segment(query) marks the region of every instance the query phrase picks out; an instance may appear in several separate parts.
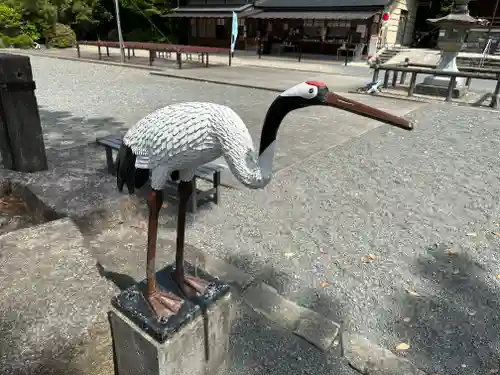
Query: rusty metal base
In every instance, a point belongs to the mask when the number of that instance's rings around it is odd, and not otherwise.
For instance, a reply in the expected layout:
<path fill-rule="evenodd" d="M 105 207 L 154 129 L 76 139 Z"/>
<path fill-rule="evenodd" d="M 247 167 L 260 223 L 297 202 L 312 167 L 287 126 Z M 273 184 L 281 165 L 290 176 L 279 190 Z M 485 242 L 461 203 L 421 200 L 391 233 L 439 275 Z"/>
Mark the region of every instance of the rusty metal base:
<path fill-rule="evenodd" d="M 143 294 L 146 289 L 146 279 L 122 292 L 111 300 L 113 306 L 159 343 L 163 343 L 170 337 L 177 332 L 185 325 L 200 315 L 203 308 L 207 307 L 228 293 L 230 289 L 229 285 L 199 269 L 195 269 L 192 265 L 186 262 L 185 265 L 185 272 L 191 275 L 195 275 L 210 284 L 203 295 L 199 297 L 191 297 L 185 301 L 177 314 L 165 320 L 158 320 L 150 308 Z M 175 267 L 170 265 L 156 273 L 158 285 L 162 291 L 174 293 L 184 299 L 177 285 L 170 276 Z"/>

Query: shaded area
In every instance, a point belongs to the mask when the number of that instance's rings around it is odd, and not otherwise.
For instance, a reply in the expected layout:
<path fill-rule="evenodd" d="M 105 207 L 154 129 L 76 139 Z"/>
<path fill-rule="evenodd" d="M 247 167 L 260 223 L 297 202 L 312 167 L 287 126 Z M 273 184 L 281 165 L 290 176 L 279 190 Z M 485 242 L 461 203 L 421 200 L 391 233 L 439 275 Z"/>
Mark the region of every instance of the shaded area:
<path fill-rule="evenodd" d="M 105 269 L 101 263 L 97 260 L 96 267 L 100 276 L 105 278 L 113 283 L 120 291 L 124 291 L 137 283 L 135 279 L 130 276 L 126 274 Z"/>
<path fill-rule="evenodd" d="M 27 188 L 21 185 L 9 182 L 0 178 L 0 235 L 19 229 L 30 227 L 60 218 L 61 216 L 46 206 Z"/>
<path fill-rule="evenodd" d="M 232 368 L 229 374 L 264 374 L 283 375 L 292 373 L 315 374 L 322 374 L 333 373 L 341 375 L 346 374 L 358 374 L 348 366 L 345 358 L 339 358 L 339 344 L 336 340 L 330 352 L 323 352 L 302 338 L 293 334 L 282 326 L 283 321 L 273 322 L 253 311 L 250 306 L 244 305 L 243 312 L 232 332 L 231 339 Z M 281 294 L 284 285 L 293 284 L 294 275 L 275 269 L 271 264 L 264 262 L 262 258 L 256 258 L 247 253 L 242 253 L 225 260 L 231 264 L 254 276 L 253 285 L 262 282 L 276 289 Z M 302 289 L 293 302 L 310 308 L 321 313 L 326 309 L 340 321 L 346 320 L 344 312 L 338 303 L 324 295 L 318 286 Z M 276 301 L 261 301 L 265 304 L 275 305 Z"/>
<path fill-rule="evenodd" d="M 2 288 L 0 292 L 3 303 L 0 307 L 0 344 L 2 348 L 0 355 L 0 366 L 2 374 L 40 374 L 45 373 L 68 374 L 77 372 L 82 358 L 76 363 L 73 359 L 89 328 L 96 326 L 113 293 L 112 287 L 97 277 L 97 273 L 92 268 L 93 259 L 82 245 L 80 232 L 69 219 L 60 219 L 35 227 L 19 230 L 0 236 L 2 272 Z M 106 349 L 94 344 L 89 351 L 91 359 L 104 365 Z M 95 365 L 90 362 L 81 367 L 91 373 Z"/>
<path fill-rule="evenodd" d="M 286 296 L 305 305 L 314 303 L 327 316 L 349 316 L 351 328 L 390 348 L 400 341 L 413 338 L 395 329 L 394 322 L 403 319 L 405 287 L 413 286 L 422 296 L 432 296 L 433 303 L 420 309 L 420 315 L 426 316 L 434 304 L 444 304 L 446 299 L 433 289 L 419 290 L 420 272 L 415 264 L 430 243 L 460 238 L 482 226 L 486 227 L 497 214 L 498 180 L 498 114 L 487 111 L 440 106 L 428 106 L 412 116 L 419 122 L 414 132 L 401 134 L 385 126 L 334 149 L 312 156 L 345 129 L 342 124 L 362 126 L 367 121 L 351 122 L 354 117 L 345 118 L 341 115 L 329 124 L 326 116 L 306 112 L 290 121 L 280 134 L 283 153 L 288 152 L 300 161 L 293 170 L 282 169 L 265 192 L 223 191 L 223 200 L 231 203 L 211 210 L 209 215 L 199 215 L 187 235 L 188 241 L 221 258 L 248 253 L 249 267 L 256 274 L 264 265 L 271 264 L 279 277 L 268 278 Z M 197 87 L 201 98 L 225 94 L 219 101 L 238 104 L 248 119 L 261 119 L 260 109 L 268 98 L 260 91 L 246 91 L 240 104 L 236 89 L 215 90 L 212 85 L 183 85 L 174 90 L 172 81 L 151 82 L 145 78 L 146 84 L 128 88 L 132 97 L 143 91 L 142 104 L 154 105 L 166 100 L 178 101 L 193 95 L 192 87 Z M 454 354 L 475 350 L 475 346 L 460 336 L 432 352 L 431 342 L 412 342 L 408 357 L 427 366 L 450 366 L 452 371 L 462 359 Z M 128 264 L 143 265 L 145 253 L 144 232 L 137 231 L 129 238 L 118 232 L 113 243 L 120 253 L 141 233 L 138 251 Z M 477 263 L 494 276 L 493 264 L 498 262 L 495 247 L 473 250 Z M 87 169 L 76 170 L 78 163 L 96 162 L 98 151 L 89 148 L 71 162 L 75 177 L 85 175 Z M 442 309 L 444 320 L 457 320 L 459 334 L 462 323 L 457 306 L 466 302 L 459 300 Z M 474 357 L 456 372 L 466 374 L 476 370 L 483 375 L 488 368 Z M 111 258 L 109 246 L 95 246 L 105 260 Z M 487 287 L 496 292 L 495 279 L 483 278 L 485 296 Z M 488 300 L 474 299 L 468 307 L 477 305 L 476 316 Z M 101 192 L 85 199 L 97 201 L 109 195 Z M 303 130 L 295 139 L 281 137 L 298 129 Z M 432 323 L 432 337 L 439 337 L 440 326 Z M 289 146 L 292 140 L 303 147 L 304 154 Z M 313 297 L 310 288 L 322 291 L 319 298 Z M 85 103 L 85 94 L 67 105 L 71 108 L 77 100 Z M 496 320 L 490 320 L 491 331 L 496 332 Z M 86 190 L 98 190 L 94 180 Z M 68 179 L 61 179 L 68 186 L 66 193 L 72 185 Z M 365 260 L 369 253 L 376 255 L 374 260 Z M 494 355 L 492 349 L 485 349 L 485 355 Z M 450 293 L 448 299 L 466 292 Z M 101 179 L 109 184 L 108 176 L 102 174 Z M 156 99 L 159 93 L 166 93 L 164 99 Z M 86 88 L 96 85 L 96 77 Z"/>
<path fill-rule="evenodd" d="M 228 260 L 236 254 L 247 253 L 251 261 L 249 269 L 257 274 L 263 262 L 286 274 L 293 276 L 280 283 L 278 290 L 287 297 L 308 307 L 318 305 L 318 311 L 335 320 L 337 314 L 329 309 L 330 301 L 337 301 L 342 313 L 347 316 L 350 329 L 387 348 L 393 349 L 399 343 L 412 339 L 396 330 L 393 325 L 405 318 L 405 289 L 414 288 L 422 295 L 436 295 L 435 287 L 425 293 L 419 289 L 423 281 L 414 264 L 432 243 L 454 243 L 464 246 L 471 241 L 484 241 L 481 233 L 493 230 L 492 220 L 498 219 L 499 172 L 498 141 L 498 113 L 470 108 L 430 105 L 407 116 L 418 122 L 413 133 L 403 132 L 383 126 L 338 147 L 316 155 L 290 169 L 281 170 L 265 191 L 226 191 L 225 199 L 232 201 L 231 208 L 216 208 L 211 214 L 198 218 L 187 235 L 187 240 L 209 253 Z M 461 328 L 457 328 L 445 350 L 428 342 L 411 341 L 407 356 L 421 367 L 443 366 L 446 372 L 461 374 L 486 373 L 487 367 L 473 354 L 461 368 L 464 352 L 475 353 L 476 343 L 459 335 Z M 494 268 L 499 259 L 495 246 L 474 250 L 470 248 L 476 262 L 488 270 L 490 277 L 484 277 L 482 281 L 494 294 L 498 294 Z M 324 294 L 317 303 L 310 297 L 302 303 L 304 291 L 316 287 Z M 456 321 L 456 327 L 460 327 L 463 321 L 450 311 L 443 311 L 443 320 Z M 472 304 L 477 312 L 489 304 L 488 299 L 477 298 Z M 491 332 L 498 332 L 498 322 L 493 319 L 490 323 Z M 436 324 L 434 336 L 439 332 L 440 324 Z"/>
<path fill-rule="evenodd" d="M 205 101 L 228 105 L 239 114 L 249 129 L 255 144 L 259 142 L 264 116 L 277 94 L 260 90 L 252 90 L 229 86 L 152 76 L 147 72 L 136 69 L 76 62 L 37 57 L 31 58 L 38 89 L 37 96 L 43 110 L 53 112 L 44 116 L 43 126 L 47 147 L 65 146 L 67 141 L 73 144 L 93 141 L 98 136 L 124 131 L 140 119 L 154 110 L 169 104 L 190 101 Z M 378 123 L 331 108 L 316 107 L 299 110 L 288 115 L 280 128 L 275 166 L 276 170 L 290 166 L 328 148 L 342 143 L 378 125 Z M 308 79 L 324 80 L 332 90 L 339 91 L 346 80 L 336 75 L 281 71 L 269 69 L 243 68 L 216 68 L 190 70 L 189 73 L 199 72 L 202 78 L 208 74 L 215 75 L 224 82 L 234 79 L 260 83 L 268 87 L 278 87 L 284 89 Z M 421 103 L 409 103 L 402 107 L 400 102 L 371 97 L 362 97 L 363 102 L 396 114 L 407 113 L 409 109 L 420 107 Z M 225 173 L 222 182 L 231 185 L 236 184 L 229 174 Z M 85 79 L 81 79 L 82 69 L 86 72 Z M 62 111 L 72 114 L 56 115 Z"/>
<path fill-rule="evenodd" d="M 231 332 L 231 354 L 230 371 L 226 373 L 231 375 L 258 374 L 287 375 L 290 371 L 308 374 L 320 374 L 332 372 L 339 375 L 356 374 L 354 370 L 350 369 L 342 360 L 326 355 L 313 346 L 251 310 L 247 305 L 241 307 L 241 312 Z M 97 267 L 101 275 L 112 282 L 121 289 L 125 288 L 130 285 L 136 280 L 144 280 L 146 234 L 143 230 L 138 231 L 126 223 L 93 237 L 90 244 L 95 258 L 99 259 Z M 157 264 L 159 268 L 173 261 L 175 241 L 160 238 L 158 246 L 158 257 Z M 262 265 L 262 269 L 256 276 L 256 282 L 265 281 L 273 285 L 279 285 L 277 279 L 285 280 L 293 276 L 282 273 L 270 266 Z M 232 262 L 244 267 L 248 262 L 244 253 L 240 259 L 234 258 Z M 311 289 L 305 293 L 304 300 L 310 297 L 315 291 Z M 198 252 L 197 249 L 187 246 L 186 253 Z M 330 302 L 329 308 L 338 311 L 334 303 Z M 325 301 L 319 292 L 315 298 Z"/>
<path fill-rule="evenodd" d="M 45 148 L 67 148 L 94 142 L 97 137 L 101 137 L 107 135 L 126 131 L 130 127 L 121 122 L 117 121 L 112 117 L 103 117 L 87 118 L 76 116 L 69 112 L 65 111 L 55 111 L 47 109 L 43 106 L 39 106 L 39 110 L 44 136 Z"/>
<path fill-rule="evenodd" d="M 468 247 L 455 244 L 437 244 L 429 247 L 426 253 L 417 259 L 414 268 L 415 276 L 421 279 L 421 284 L 415 288 L 415 293 L 397 296 L 398 303 L 403 307 L 402 317 L 395 317 L 393 328 L 403 340 L 410 343 L 415 349 L 411 356 L 428 370 L 439 373 L 470 374 L 492 374 L 500 372 L 500 345 L 498 332 L 495 328 L 499 323 L 500 293 L 499 277 L 494 271 L 497 267 L 498 259 L 491 259 L 495 264 L 484 264 L 476 259 L 475 253 L 484 251 L 483 246 L 496 251 L 500 242 L 495 234 L 486 234 L 486 244 L 472 244 Z"/>

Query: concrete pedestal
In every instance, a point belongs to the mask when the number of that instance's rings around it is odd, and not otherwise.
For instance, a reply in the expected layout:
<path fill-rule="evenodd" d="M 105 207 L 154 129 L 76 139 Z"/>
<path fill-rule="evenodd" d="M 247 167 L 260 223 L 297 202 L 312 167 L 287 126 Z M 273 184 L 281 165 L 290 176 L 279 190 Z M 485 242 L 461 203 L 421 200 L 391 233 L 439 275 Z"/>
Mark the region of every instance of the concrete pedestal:
<path fill-rule="evenodd" d="M 447 97 L 448 89 L 451 79 L 451 77 L 447 76 L 429 76 L 424 79 L 424 82 L 416 85 L 415 92 L 419 94 L 441 96 Z M 436 69 L 445 72 L 459 72 L 456 62 L 459 51 L 443 51 L 441 57 L 440 61 Z M 459 98 L 466 94 L 468 90 L 466 83 L 466 78 L 462 77 L 457 77 L 453 88 L 452 95 L 453 98 Z"/>
<path fill-rule="evenodd" d="M 437 80 L 430 83 L 425 83 L 417 84 L 415 88 L 415 93 L 419 94 L 446 97 L 448 92 L 448 86 L 450 82 L 450 78 L 441 82 Z M 452 91 L 452 98 L 460 98 L 464 96 L 468 91 L 468 89 L 465 83 L 456 84 Z M 438 78 L 437 76 L 432 78 Z"/>
<path fill-rule="evenodd" d="M 227 364 L 229 345 L 229 335 L 236 312 L 236 307 L 228 285 L 198 270 L 196 275 L 213 283 L 203 297 L 186 300 L 178 314 L 165 321 L 158 322 L 152 314 L 142 294 L 145 285 L 144 281 L 122 293 L 112 301 L 113 305 L 110 316 L 117 370 L 117 375 L 212 375 L 219 371 Z M 172 267 L 167 267 L 156 275 L 163 290 L 178 293 L 174 283 L 168 278 Z M 186 271 L 193 274 L 191 265 L 187 265 Z"/>

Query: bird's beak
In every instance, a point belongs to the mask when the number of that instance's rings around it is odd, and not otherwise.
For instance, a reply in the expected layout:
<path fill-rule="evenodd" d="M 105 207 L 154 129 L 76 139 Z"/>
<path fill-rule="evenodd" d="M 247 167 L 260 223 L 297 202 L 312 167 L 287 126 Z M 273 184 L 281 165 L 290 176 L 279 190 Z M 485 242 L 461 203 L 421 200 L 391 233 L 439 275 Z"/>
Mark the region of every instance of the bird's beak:
<path fill-rule="evenodd" d="M 328 91 L 325 98 L 325 105 L 331 106 L 382 122 L 407 130 L 413 130 L 413 124 L 405 119 L 388 113 L 356 101 Z"/>

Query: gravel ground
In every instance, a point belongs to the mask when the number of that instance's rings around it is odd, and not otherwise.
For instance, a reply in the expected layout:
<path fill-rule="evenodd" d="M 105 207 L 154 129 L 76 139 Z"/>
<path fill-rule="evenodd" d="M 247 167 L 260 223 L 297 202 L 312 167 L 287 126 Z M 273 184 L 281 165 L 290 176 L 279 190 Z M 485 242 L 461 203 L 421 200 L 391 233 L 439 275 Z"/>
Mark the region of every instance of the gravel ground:
<path fill-rule="evenodd" d="M 291 299 L 335 319 L 346 318 L 350 328 L 390 349 L 402 341 L 411 345 L 407 356 L 424 369 L 453 374 L 483 374 L 498 368 L 498 297 L 500 272 L 496 250 L 500 238 L 493 234 L 498 213 L 499 176 L 498 135 L 499 113 L 438 105 L 430 105 L 410 114 L 419 123 L 412 134 L 384 126 L 279 172 L 264 193 L 244 190 L 227 192 L 223 199 L 232 203 L 196 220 L 188 235 L 189 241 L 252 272 L 262 272 L 265 280 Z"/>
<path fill-rule="evenodd" d="M 407 357 L 423 368 L 441 373 L 462 374 L 485 374 L 499 368 L 498 341 L 496 337 L 499 281 L 495 250 L 500 237 L 495 235 L 498 209 L 495 199 L 499 192 L 498 127 L 500 115 L 496 112 L 435 104 L 422 107 L 409 115 L 419 122 L 413 133 L 374 124 L 349 114 L 340 114 L 326 126 L 324 120 L 332 113 L 304 112 L 290 116 L 280 135 L 276 177 L 265 191 L 225 189 L 221 206 L 201 211 L 187 233 L 187 241 L 207 252 L 230 261 L 248 271 L 258 274 L 283 294 L 301 304 L 335 319 L 346 318 L 349 328 L 390 349 L 400 342 L 410 343 Z M 240 113 L 255 135 L 261 121 L 264 103 L 270 103 L 273 93 L 175 80 L 153 78 L 142 71 L 32 57 L 38 87 L 37 96 L 46 114 L 42 116 L 50 147 L 67 146 L 75 135 L 82 144 L 97 135 L 127 127 L 151 110 L 169 102 L 188 100 L 210 100 L 229 104 Z M 396 113 L 405 113 L 413 103 L 365 98 Z M 359 129 L 343 135 L 343 145 L 328 149 L 346 129 Z M 174 234 L 168 223 L 163 231 Z M 87 77 L 80 78 L 84 68 Z M 368 130 L 362 137 L 352 138 Z"/>
<path fill-rule="evenodd" d="M 47 148 L 66 148 L 95 141 L 96 137 L 118 132 L 123 132 L 148 113 L 167 104 L 186 101 L 210 101 L 230 106 L 243 118 L 255 140 L 259 139 L 262 122 L 269 105 L 276 97 L 276 93 L 260 90 L 250 90 L 237 87 L 153 76 L 142 70 L 32 56 L 31 60 L 37 85 L 37 95 Z M 287 116 L 280 131 L 280 143 L 296 145 L 293 149 L 281 148 L 276 157 L 276 170 L 286 167 L 328 147 L 356 136 L 379 125 L 379 123 L 328 108 L 305 108 Z M 271 69 L 261 70 L 250 68 L 251 74 L 264 74 L 272 86 L 287 87 L 307 79 L 315 77 L 299 72 L 295 81 L 290 82 L 290 75 L 273 74 Z M 398 114 L 403 114 L 423 104 L 410 102 L 402 108 L 399 101 L 362 96 L 362 101 Z M 341 76 L 321 74 L 321 79 L 326 79 L 332 90 L 335 90 L 335 80 L 343 81 Z M 232 185 L 237 183 L 229 176 L 223 176 L 223 182 Z M 287 78 L 285 83 L 278 83 Z"/>

